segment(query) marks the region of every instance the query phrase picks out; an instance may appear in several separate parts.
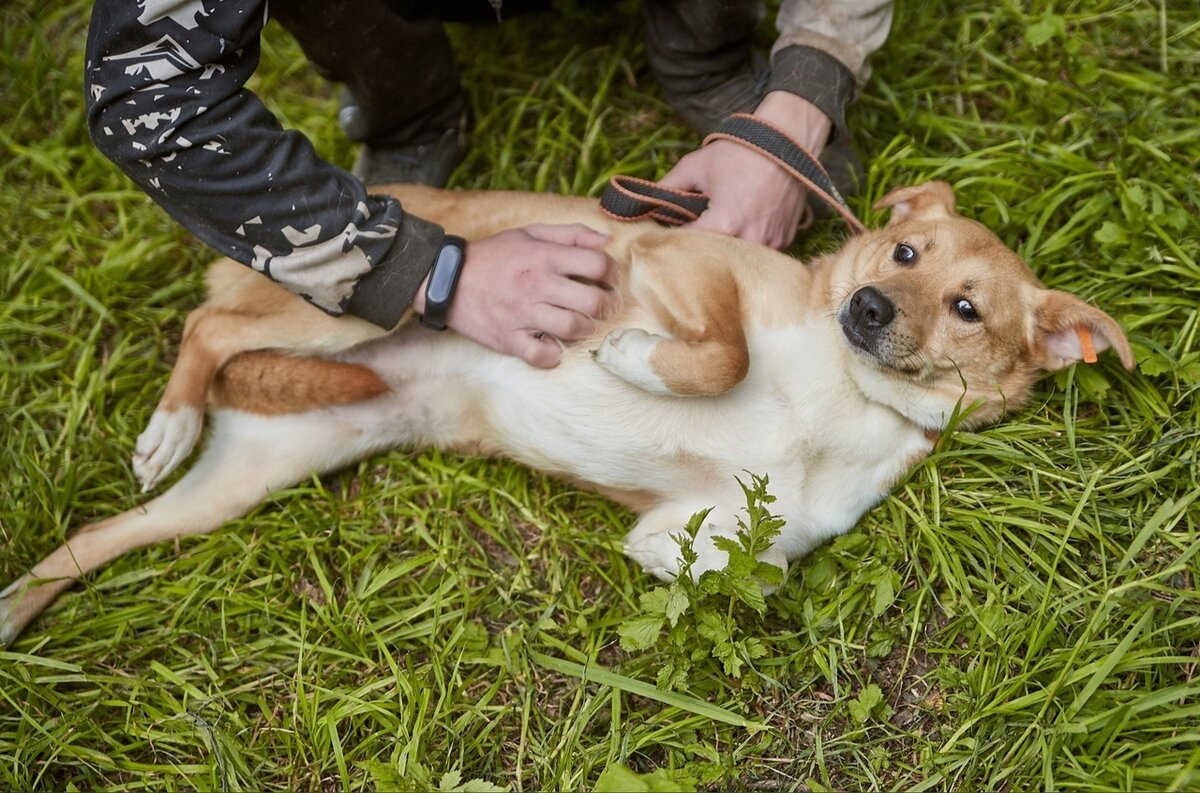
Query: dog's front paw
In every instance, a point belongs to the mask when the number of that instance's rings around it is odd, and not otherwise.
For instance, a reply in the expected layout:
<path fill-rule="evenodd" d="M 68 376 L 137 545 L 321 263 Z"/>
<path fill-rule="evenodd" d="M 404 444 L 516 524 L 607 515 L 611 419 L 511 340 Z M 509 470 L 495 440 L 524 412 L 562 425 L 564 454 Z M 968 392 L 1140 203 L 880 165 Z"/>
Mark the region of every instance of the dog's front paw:
<path fill-rule="evenodd" d="M 637 328 L 619 328 L 606 335 L 599 348 L 593 353 L 597 362 L 607 370 L 622 379 L 650 393 L 668 395 L 672 393 L 652 366 L 651 357 L 656 347 L 665 340 L 663 336 L 652 334 Z"/>
<path fill-rule="evenodd" d="M 144 432 L 138 437 L 132 462 L 134 473 L 143 485 L 143 492 L 148 491 L 181 464 L 194 448 L 201 434 L 202 426 L 202 413 L 194 408 L 184 407 L 174 410 L 156 410 Z"/>
<path fill-rule="evenodd" d="M 636 562 L 648 573 L 667 582 L 674 580 L 678 574 L 682 560 L 680 546 L 670 534 L 666 532 L 639 535 L 636 531 L 627 536 L 624 548 L 625 554 Z"/>
<path fill-rule="evenodd" d="M 640 564 L 645 571 L 664 581 L 673 581 L 679 573 L 682 560 L 681 550 L 677 541 L 667 532 L 641 535 L 633 531 L 626 539 L 625 554 Z M 735 536 L 710 526 L 699 531 L 692 545 L 697 557 L 690 569 L 691 578 L 698 581 L 707 570 L 723 570 L 729 562 L 728 552 L 718 548 L 713 539 L 721 535 L 734 541 Z M 758 556 L 759 561 L 767 563 L 779 568 L 785 580 L 789 565 L 785 554 L 774 545 Z M 770 595 L 778 590 L 779 585 L 759 580 L 764 595 Z"/>

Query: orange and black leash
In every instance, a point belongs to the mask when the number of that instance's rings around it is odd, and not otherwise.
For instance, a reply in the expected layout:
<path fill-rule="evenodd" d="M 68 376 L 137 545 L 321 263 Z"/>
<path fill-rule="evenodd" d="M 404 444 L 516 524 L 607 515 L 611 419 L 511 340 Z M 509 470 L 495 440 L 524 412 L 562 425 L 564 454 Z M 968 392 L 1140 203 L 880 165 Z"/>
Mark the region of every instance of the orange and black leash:
<path fill-rule="evenodd" d="M 730 116 L 703 140 L 705 145 L 715 140 L 728 140 L 747 147 L 775 162 L 810 191 L 824 200 L 839 214 L 856 235 L 866 230 L 834 185 L 828 174 L 815 157 L 785 132 L 767 121 L 748 114 L 739 114 Z M 620 175 L 612 177 L 600 200 L 602 210 L 618 220 L 632 221 L 650 218 L 673 225 L 681 225 L 695 221 L 707 207 L 709 200 L 706 194 L 667 188 L 645 179 Z"/>

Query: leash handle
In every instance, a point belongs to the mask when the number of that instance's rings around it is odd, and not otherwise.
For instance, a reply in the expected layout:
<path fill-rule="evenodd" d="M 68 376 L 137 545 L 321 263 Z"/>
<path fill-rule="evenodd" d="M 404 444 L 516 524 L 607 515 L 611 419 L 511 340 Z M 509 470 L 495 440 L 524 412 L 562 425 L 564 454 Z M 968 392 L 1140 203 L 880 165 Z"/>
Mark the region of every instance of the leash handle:
<path fill-rule="evenodd" d="M 692 222 L 708 207 L 709 199 L 706 194 L 671 189 L 641 178 L 623 175 L 614 175 L 610 180 L 600 200 L 601 210 L 620 221 L 633 221 L 650 218 L 673 225 L 680 225 Z"/>
<path fill-rule="evenodd" d="M 729 140 L 749 148 L 773 161 L 836 210 L 855 235 L 866 230 L 834 185 L 828 174 L 815 157 L 780 128 L 753 115 L 738 113 L 730 116 L 703 140 L 703 146 L 715 140 Z M 702 193 L 676 190 L 636 177 L 618 175 L 612 177 L 600 199 L 601 210 L 620 221 L 634 221 L 649 217 L 668 224 L 681 225 L 695 221 L 708 205 L 708 196 Z"/>

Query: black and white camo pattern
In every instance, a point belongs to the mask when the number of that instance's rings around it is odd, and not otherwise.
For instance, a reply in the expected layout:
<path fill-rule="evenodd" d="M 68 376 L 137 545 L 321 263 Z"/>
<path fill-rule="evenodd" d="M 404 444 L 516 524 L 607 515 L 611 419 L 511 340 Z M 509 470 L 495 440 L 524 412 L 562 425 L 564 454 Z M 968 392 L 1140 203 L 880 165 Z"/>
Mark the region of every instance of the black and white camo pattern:
<path fill-rule="evenodd" d="M 398 239 L 403 213 L 397 200 L 368 194 L 357 178 L 321 160 L 303 134 L 283 130 L 254 94 L 243 87 L 259 63 L 259 37 L 268 16 L 265 0 L 97 0 L 90 27 L 85 72 L 89 124 L 95 144 L 180 223 L 218 251 L 261 272 L 333 315 L 344 313 L 364 276 L 381 262 L 395 268 L 394 258 L 407 247 L 427 256 L 428 245 L 412 245 Z M 412 296 L 414 277 L 391 278 L 379 273 L 372 288 L 395 283 L 399 306 L 367 318 L 385 325 L 397 320 Z M 430 262 L 412 262 L 418 283 Z"/>

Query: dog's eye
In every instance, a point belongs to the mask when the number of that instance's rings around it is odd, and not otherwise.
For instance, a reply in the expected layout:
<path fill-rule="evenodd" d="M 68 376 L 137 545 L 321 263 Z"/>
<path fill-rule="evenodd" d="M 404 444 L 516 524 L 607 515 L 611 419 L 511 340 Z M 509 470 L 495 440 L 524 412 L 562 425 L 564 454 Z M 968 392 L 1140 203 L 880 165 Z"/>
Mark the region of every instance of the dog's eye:
<path fill-rule="evenodd" d="M 958 316 L 965 321 L 970 322 L 979 322 L 981 318 L 972 303 L 968 300 L 964 298 L 958 298 L 953 303 L 953 309 Z"/>
<path fill-rule="evenodd" d="M 902 264 L 911 264 L 916 261 L 917 253 L 914 248 L 909 245 L 904 243 L 900 243 L 895 248 L 893 252 L 893 260 Z"/>

